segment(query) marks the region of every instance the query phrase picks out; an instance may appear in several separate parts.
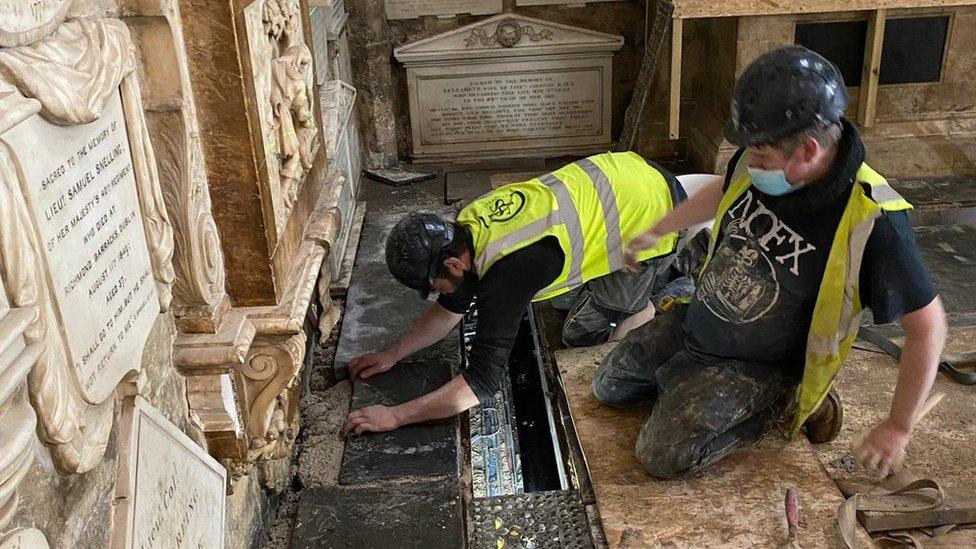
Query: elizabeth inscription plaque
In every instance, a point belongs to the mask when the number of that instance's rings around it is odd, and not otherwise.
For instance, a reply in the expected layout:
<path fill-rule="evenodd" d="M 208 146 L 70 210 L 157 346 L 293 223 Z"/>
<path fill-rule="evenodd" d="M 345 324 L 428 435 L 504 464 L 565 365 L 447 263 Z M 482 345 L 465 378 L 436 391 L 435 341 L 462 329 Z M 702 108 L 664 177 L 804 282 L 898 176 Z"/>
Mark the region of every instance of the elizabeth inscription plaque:
<path fill-rule="evenodd" d="M 97 121 L 77 126 L 57 126 L 36 115 L 4 133 L 3 140 L 9 145 L 23 177 L 24 192 L 45 259 L 47 277 L 61 322 L 61 331 L 86 400 L 95 404 L 109 397 L 126 373 L 140 365 L 143 346 L 159 311 L 159 307 L 133 169 L 127 131 L 120 97 L 116 92 Z"/>
<path fill-rule="evenodd" d="M 413 154 L 418 159 L 484 158 L 523 155 L 577 153 L 606 150 L 610 143 L 610 100 L 612 53 L 623 45 L 621 37 L 512 14 L 505 14 L 398 48 L 395 55 L 406 66 L 410 106 Z"/>

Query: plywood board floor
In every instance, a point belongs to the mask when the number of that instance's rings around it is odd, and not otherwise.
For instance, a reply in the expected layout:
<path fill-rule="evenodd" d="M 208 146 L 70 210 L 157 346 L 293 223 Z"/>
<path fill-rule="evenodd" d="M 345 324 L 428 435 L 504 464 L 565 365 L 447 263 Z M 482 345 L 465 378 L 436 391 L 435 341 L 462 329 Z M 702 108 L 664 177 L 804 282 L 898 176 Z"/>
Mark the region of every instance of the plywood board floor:
<path fill-rule="evenodd" d="M 835 547 L 841 544 L 836 527 L 835 512 L 842 499 L 841 494 L 805 439 L 788 442 L 778 435 L 768 436 L 757 449 L 728 457 L 696 477 L 673 481 L 657 481 L 645 473 L 634 456 L 634 444 L 649 410 L 619 411 L 597 403 L 590 389 L 591 379 L 600 361 L 613 346 L 609 344 L 595 348 L 558 350 L 555 355 L 575 426 L 582 446 L 609 547 L 775 547 L 787 541 L 787 531 L 783 502 L 786 489 L 793 488 L 799 493 L 801 526 L 797 537 L 802 547 Z"/>
<path fill-rule="evenodd" d="M 976 488 L 976 411 L 976 387 L 957 384 L 944 374 L 939 373 L 933 391 L 945 393 L 945 398 L 919 424 L 908 447 L 904 467 L 907 475 L 936 479 L 945 486 L 968 489 Z M 865 475 L 857 466 L 851 448 L 852 440 L 858 433 L 875 425 L 887 415 L 898 372 L 896 363 L 889 355 L 854 349 L 838 378 L 837 387 L 845 408 L 845 421 L 841 434 L 835 441 L 817 447 L 817 452 L 832 478 L 843 481 L 865 482 Z M 925 547 L 976 547 L 976 529 L 958 531 L 942 538 L 927 539 L 922 536 Z M 976 351 L 976 328 L 952 330 L 947 347 L 948 352 L 959 353 Z"/>

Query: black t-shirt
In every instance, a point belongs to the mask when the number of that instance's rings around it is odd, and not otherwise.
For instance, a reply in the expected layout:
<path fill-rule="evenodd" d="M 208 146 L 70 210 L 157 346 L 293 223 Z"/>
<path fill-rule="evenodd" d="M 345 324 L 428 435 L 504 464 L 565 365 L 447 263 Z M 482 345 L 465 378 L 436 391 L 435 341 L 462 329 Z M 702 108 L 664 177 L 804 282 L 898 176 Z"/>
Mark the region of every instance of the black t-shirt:
<path fill-rule="evenodd" d="M 830 248 L 864 155 L 864 147 L 854 127 L 846 122 L 833 169 L 824 179 L 782 197 L 770 196 L 750 187 L 730 208 L 721 222 L 721 230 L 711 262 L 702 277 L 684 323 L 690 348 L 713 356 L 782 364 L 798 375 L 802 372 L 807 335 Z M 906 212 L 886 212 L 876 220 L 863 257 L 860 275 L 861 305 L 872 310 L 876 323 L 888 323 L 929 304 L 937 294 L 922 261 Z M 743 151 L 739 151 L 728 165 L 726 188 L 733 170 Z"/>
<path fill-rule="evenodd" d="M 464 283 L 452 294 L 438 296 L 438 303 L 447 310 L 459 314 L 465 313 L 477 296 L 478 325 L 468 358 L 468 364 L 462 375 L 482 404 L 491 402 L 500 385 L 510 353 L 516 337 L 522 316 L 536 294 L 555 280 L 564 267 L 564 254 L 556 238 L 550 236 L 499 259 L 480 282 L 476 277 L 466 277 Z"/>

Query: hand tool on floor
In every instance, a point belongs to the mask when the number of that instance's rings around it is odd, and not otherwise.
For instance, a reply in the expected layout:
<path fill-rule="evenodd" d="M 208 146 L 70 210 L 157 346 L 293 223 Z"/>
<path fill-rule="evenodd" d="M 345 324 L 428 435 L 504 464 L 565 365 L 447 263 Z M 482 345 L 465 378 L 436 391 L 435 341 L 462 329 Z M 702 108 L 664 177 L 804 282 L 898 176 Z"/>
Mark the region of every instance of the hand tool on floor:
<path fill-rule="evenodd" d="M 782 545 L 782 549 L 801 549 L 797 539 L 797 532 L 799 525 L 799 513 L 798 498 L 796 492 L 792 487 L 786 490 L 785 501 L 785 508 L 788 527 L 788 537 L 786 543 Z"/>
<path fill-rule="evenodd" d="M 940 392 L 930 394 L 923 406 L 916 421 L 916 425 L 945 397 L 945 393 Z M 870 429 L 865 429 L 858 433 L 852 440 L 852 449 L 855 456 L 859 456 L 862 447 L 867 437 L 870 433 Z M 890 473 L 895 473 L 900 470 L 905 458 L 906 453 L 903 448 L 899 454 L 893 461 L 891 468 Z"/>

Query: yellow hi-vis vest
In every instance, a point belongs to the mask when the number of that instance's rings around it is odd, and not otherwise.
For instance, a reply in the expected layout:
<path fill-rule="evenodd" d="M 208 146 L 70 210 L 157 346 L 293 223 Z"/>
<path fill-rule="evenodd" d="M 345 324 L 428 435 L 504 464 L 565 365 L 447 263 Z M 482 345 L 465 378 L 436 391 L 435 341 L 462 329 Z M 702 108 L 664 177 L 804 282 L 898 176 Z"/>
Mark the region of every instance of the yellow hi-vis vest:
<path fill-rule="evenodd" d="M 862 310 L 859 292 L 859 274 L 864 251 L 876 219 L 885 211 L 908 210 L 914 208 L 888 185 L 885 179 L 866 164 L 861 164 L 846 206 L 835 233 L 814 310 L 808 335 L 803 376 L 799 389 L 796 411 L 790 433 L 791 438 L 797 434 L 805 421 L 820 405 L 827 395 L 836 376 L 842 367 L 858 333 Z M 703 269 L 707 267 L 714 251 L 722 220 L 730 208 L 752 184 L 747 169 L 749 160 L 747 154 L 743 154 L 734 170 L 730 186 L 721 200 L 712 228 L 709 250 Z M 865 187 L 870 188 L 870 197 L 865 191 Z"/>
<path fill-rule="evenodd" d="M 545 300 L 561 294 L 585 282 L 621 269 L 625 247 L 634 237 L 650 228 L 674 207 L 671 190 L 664 176 L 634 152 L 599 154 L 568 165 L 555 171 L 527 181 L 505 185 L 476 199 L 458 213 L 457 222 L 469 229 L 473 238 L 475 272 L 481 280 L 498 260 L 547 236 L 556 236 L 566 258 L 561 273 L 550 285 L 537 293 L 533 301 Z M 678 234 L 672 233 L 662 238 L 653 248 L 640 253 L 636 259 L 643 260 L 671 253 L 675 248 Z"/>

